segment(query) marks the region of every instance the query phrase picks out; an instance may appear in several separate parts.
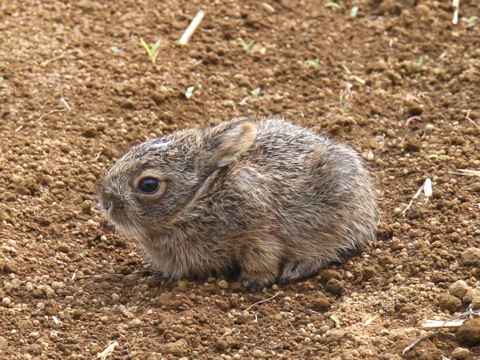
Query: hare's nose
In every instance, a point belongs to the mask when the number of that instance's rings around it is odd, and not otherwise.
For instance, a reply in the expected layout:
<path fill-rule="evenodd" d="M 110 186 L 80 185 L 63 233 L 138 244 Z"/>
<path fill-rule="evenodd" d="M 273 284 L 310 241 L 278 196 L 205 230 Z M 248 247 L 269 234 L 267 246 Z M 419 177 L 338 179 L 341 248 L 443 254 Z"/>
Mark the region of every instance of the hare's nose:
<path fill-rule="evenodd" d="M 112 203 L 113 204 L 111 196 L 109 196 L 106 194 L 101 194 L 99 200 L 100 205 L 103 209 L 105 212 L 106 210 L 107 214 L 112 207 Z"/>

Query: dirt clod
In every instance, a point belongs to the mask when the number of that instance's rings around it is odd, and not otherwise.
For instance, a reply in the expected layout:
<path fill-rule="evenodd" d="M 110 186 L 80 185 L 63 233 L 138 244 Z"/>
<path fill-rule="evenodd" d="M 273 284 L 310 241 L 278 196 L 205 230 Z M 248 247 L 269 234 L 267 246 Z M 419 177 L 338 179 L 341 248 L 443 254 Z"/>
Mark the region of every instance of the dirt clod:
<path fill-rule="evenodd" d="M 344 286 L 345 288 L 344 282 L 333 278 L 329 280 L 325 286 L 325 290 L 333 294 L 334 295 L 341 295 L 344 291 Z"/>
<path fill-rule="evenodd" d="M 458 298 L 454 296 L 447 294 L 443 294 L 438 298 L 440 308 L 444 310 L 446 310 L 453 314 L 454 313 L 460 310 L 462 306 L 462 301 Z"/>
<path fill-rule="evenodd" d="M 468 249 L 464 251 L 461 255 L 462 264 L 465 265 L 480 265 L 480 248 L 468 248 Z"/>
<path fill-rule="evenodd" d="M 158 349 L 163 353 L 167 354 L 171 354 L 175 356 L 182 356 L 187 354 L 188 350 L 189 349 L 188 344 L 184 339 L 181 339 L 176 341 L 162 344 L 159 344 Z"/>
<path fill-rule="evenodd" d="M 409 138 L 405 143 L 404 147 L 406 152 L 416 152 L 420 150 L 422 145 L 420 140 L 417 138 Z"/>
<path fill-rule="evenodd" d="M 8 345 L 8 343 L 7 339 L 2 336 L 0 336 L 0 350 L 1 350 L 5 349 Z"/>
<path fill-rule="evenodd" d="M 474 319 L 470 319 L 464 322 L 462 326 L 457 330 L 456 336 L 460 344 L 463 344 L 469 346 L 474 346 L 480 344 L 480 319 L 476 318 Z"/>
<path fill-rule="evenodd" d="M 466 282 L 462 280 L 459 280 L 450 286 L 448 290 L 450 295 L 452 295 L 462 300 L 467 293 L 470 289 L 471 289 Z"/>

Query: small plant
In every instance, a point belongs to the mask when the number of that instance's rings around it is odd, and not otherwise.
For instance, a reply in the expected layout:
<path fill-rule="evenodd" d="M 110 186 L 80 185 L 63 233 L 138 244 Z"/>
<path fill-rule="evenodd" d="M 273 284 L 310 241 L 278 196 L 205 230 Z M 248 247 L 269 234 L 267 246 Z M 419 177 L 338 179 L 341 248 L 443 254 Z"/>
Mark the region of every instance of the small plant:
<path fill-rule="evenodd" d="M 318 57 L 314 60 L 308 60 L 307 63 L 315 69 L 317 69 L 319 66 L 319 59 Z"/>
<path fill-rule="evenodd" d="M 359 8 L 358 6 L 353 6 L 350 13 L 350 17 L 355 18 L 356 18 L 358 14 Z"/>
<path fill-rule="evenodd" d="M 419 69 L 421 69 L 423 67 L 424 61 L 424 57 L 423 55 L 415 62 L 415 66 Z"/>
<path fill-rule="evenodd" d="M 433 159 L 446 159 L 447 157 L 446 155 L 440 154 L 431 154 L 433 155 L 429 155 L 428 158 Z"/>
<path fill-rule="evenodd" d="M 0 77 L 0 86 L 1 86 L 4 80 L 4 78 L 2 77 Z"/>
<path fill-rule="evenodd" d="M 239 42 L 239 46 L 241 46 L 243 48 L 247 55 L 248 55 L 252 48 L 255 43 L 254 41 L 251 41 L 247 44 L 242 41 L 243 42 Z"/>
<path fill-rule="evenodd" d="M 338 3 L 334 2 L 328 2 L 323 6 L 328 7 L 332 7 L 336 9 L 340 9 L 341 7 Z"/>
<path fill-rule="evenodd" d="M 188 87 L 187 88 L 185 94 L 184 94 L 187 99 L 190 99 L 193 95 L 195 88 L 194 86 L 190 86 Z"/>
<path fill-rule="evenodd" d="M 337 316 L 332 314 L 330 317 L 331 320 L 335 322 L 336 325 L 340 325 L 341 322 L 340 321 Z"/>
<path fill-rule="evenodd" d="M 123 51 L 116 46 L 111 46 L 110 48 L 112 52 L 117 53 L 122 53 Z"/>
<path fill-rule="evenodd" d="M 478 18 L 478 16 L 474 16 L 476 15 L 472 16 L 468 18 L 464 18 L 464 19 L 468 24 L 472 25 Z"/>
<path fill-rule="evenodd" d="M 177 22 L 178 21 L 178 17 L 173 13 L 172 12 L 171 17 L 172 21 Z"/>
<path fill-rule="evenodd" d="M 152 63 L 155 63 L 157 55 L 158 55 L 158 49 L 160 44 L 160 40 L 158 40 L 151 48 L 141 37 L 140 41 L 142 45 L 145 49 Z"/>
<path fill-rule="evenodd" d="M 169 92 L 173 89 L 169 88 L 171 87 L 161 86 L 161 88 L 160 88 L 162 92 L 168 93 Z"/>
<path fill-rule="evenodd" d="M 250 94 L 254 97 L 258 97 L 261 91 L 261 88 L 257 88 L 255 89 L 250 91 Z"/>

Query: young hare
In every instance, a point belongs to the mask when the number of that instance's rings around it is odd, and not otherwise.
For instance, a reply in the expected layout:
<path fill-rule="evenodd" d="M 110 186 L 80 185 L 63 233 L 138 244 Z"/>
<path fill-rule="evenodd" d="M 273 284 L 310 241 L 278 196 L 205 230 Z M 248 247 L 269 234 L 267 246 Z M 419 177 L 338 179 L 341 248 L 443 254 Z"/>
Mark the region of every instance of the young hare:
<path fill-rule="evenodd" d="M 259 289 L 276 281 L 286 282 L 314 275 L 319 269 L 361 250 L 376 238 L 377 220 L 377 202 L 370 175 L 358 153 L 348 147 L 334 142 L 318 134 L 280 119 L 269 119 L 257 122 L 249 118 L 236 118 L 211 128 L 183 130 L 134 146 L 106 173 L 99 185 L 101 207 L 123 234 L 137 240 L 152 263 L 160 270 L 174 279 L 202 276 L 238 268 L 243 285 L 249 288 Z"/>

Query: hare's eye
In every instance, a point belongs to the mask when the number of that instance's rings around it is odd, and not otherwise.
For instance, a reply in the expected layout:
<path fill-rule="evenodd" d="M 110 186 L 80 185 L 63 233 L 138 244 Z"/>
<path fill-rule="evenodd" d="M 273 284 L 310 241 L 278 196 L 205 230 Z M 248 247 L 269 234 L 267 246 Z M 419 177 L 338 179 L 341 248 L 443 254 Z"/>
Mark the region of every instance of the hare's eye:
<path fill-rule="evenodd" d="M 139 191 L 144 194 L 153 194 L 157 192 L 159 188 L 159 181 L 156 179 L 151 177 L 148 177 L 144 178 L 139 181 L 137 186 Z"/>

